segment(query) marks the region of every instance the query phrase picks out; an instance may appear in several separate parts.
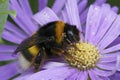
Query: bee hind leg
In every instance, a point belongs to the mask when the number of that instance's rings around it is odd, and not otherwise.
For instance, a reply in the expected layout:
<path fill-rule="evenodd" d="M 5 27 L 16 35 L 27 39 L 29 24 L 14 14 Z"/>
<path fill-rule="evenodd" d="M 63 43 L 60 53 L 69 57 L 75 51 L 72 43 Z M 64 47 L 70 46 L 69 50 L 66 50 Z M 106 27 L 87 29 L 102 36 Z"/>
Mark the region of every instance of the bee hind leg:
<path fill-rule="evenodd" d="M 41 48 L 41 49 L 37 55 L 34 59 L 32 65 L 33 63 L 34 69 L 35 70 L 33 71 L 38 72 L 41 67 L 44 63 L 46 56 L 46 54 L 44 48 Z"/>

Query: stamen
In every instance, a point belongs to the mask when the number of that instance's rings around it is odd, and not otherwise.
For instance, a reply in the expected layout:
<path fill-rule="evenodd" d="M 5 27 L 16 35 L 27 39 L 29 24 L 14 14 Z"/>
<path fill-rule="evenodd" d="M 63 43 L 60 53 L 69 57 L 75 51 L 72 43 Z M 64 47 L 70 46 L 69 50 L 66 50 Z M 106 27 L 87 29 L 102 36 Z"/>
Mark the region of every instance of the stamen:
<path fill-rule="evenodd" d="M 91 44 L 86 43 L 82 42 L 81 43 L 77 43 L 73 46 L 70 47 L 67 52 L 71 57 L 65 57 L 65 58 L 71 66 L 76 67 L 81 70 L 87 70 L 95 67 L 97 62 L 98 62 L 98 61 L 100 57 L 100 56 L 99 52 L 97 48 Z"/>

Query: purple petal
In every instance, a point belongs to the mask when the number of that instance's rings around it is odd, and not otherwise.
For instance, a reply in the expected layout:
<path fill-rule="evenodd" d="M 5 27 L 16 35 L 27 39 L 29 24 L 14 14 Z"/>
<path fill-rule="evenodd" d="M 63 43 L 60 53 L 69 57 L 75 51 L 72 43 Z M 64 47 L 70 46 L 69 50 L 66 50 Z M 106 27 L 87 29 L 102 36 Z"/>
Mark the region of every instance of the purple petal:
<path fill-rule="evenodd" d="M 67 66 L 67 64 L 66 63 L 54 62 L 49 62 L 45 64 L 42 68 L 48 69 L 58 67 Z"/>
<path fill-rule="evenodd" d="M 18 24 L 19 26 L 22 30 L 27 33 L 27 35 L 31 35 L 32 34 L 24 23 L 26 22 L 26 23 L 28 23 L 25 21 L 24 20 L 22 21 L 20 18 L 20 17 L 17 17 L 15 19 L 13 18 L 12 19 L 16 22 L 16 24 Z M 18 15 L 17 15 L 18 16 Z M 24 22 L 23 21 L 24 21 Z"/>
<path fill-rule="evenodd" d="M 107 32 L 103 38 L 99 43 L 99 47 L 100 49 L 104 49 L 106 47 L 113 41 L 118 37 L 120 32 L 119 33 L 120 29 L 120 25 L 119 20 L 120 22 L 120 17 L 119 15 L 111 26 L 109 30 Z"/>
<path fill-rule="evenodd" d="M 86 18 L 87 18 L 88 8 L 86 8 L 87 7 L 88 0 L 83 0 L 78 4 L 78 8 L 79 8 L 80 21 L 81 21 L 81 24 L 85 26 L 84 24 L 86 24 Z M 83 27 L 82 27 L 83 28 Z M 82 30 L 83 30 L 83 29 Z M 84 31 L 83 32 L 84 32 Z"/>
<path fill-rule="evenodd" d="M 25 79 L 29 77 L 33 74 L 28 74 L 24 76 L 19 76 L 13 80 L 27 80 Z"/>
<path fill-rule="evenodd" d="M 116 61 L 117 56 L 120 54 L 119 52 L 114 52 L 116 53 L 107 54 L 103 54 L 101 55 L 99 63 L 100 61 L 100 63 L 111 62 Z"/>
<path fill-rule="evenodd" d="M 108 0 L 95 0 L 97 1 L 93 4 L 100 5 L 101 5 L 107 1 Z"/>
<path fill-rule="evenodd" d="M 41 80 L 43 79 L 44 80 L 50 80 L 48 79 L 57 80 L 65 80 L 65 78 L 72 74 L 73 71 L 74 73 L 74 69 L 71 69 L 67 67 L 58 67 L 60 68 L 55 68 L 41 71 L 32 75 L 25 80 L 39 80 L 37 79 L 41 78 Z M 64 74 L 66 75 L 63 75 Z"/>
<path fill-rule="evenodd" d="M 115 63 L 102 63 L 100 64 L 101 63 L 97 64 L 97 67 L 101 68 L 99 69 L 109 70 L 113 70 L 115 67 Z"/>
<path fill-rule="evenodd" d="M 83 11 L 80 15 L 80 18 L 81 24 L 84 24 L 82 25 L 86 24 L 87 15 L 88 11 L 88 7 L 87 9 Z"/>
<path fill-rule="evenodd" d="M 120 71 L 120 55 L 118 55 L 117 58 L 115 68 L 116 71 Z"/>
<path fill-rule="evenodd" d="M 4 53 L 0 53 L 0 61 L 2 61 L 13 60 L 17 58 L 11 55 L 13 54 Z"/>
<path fill-rule="evenodd" d="M 103 54 L 112 52 L 117 51 L 120 49 L 120 44 L 114 46 L 103 50 L 102 53 Z"/>
<path fill-rule="evenodd" d="M 119 44 L 120 42 L 120 37 L 117 37 L 108 47 L 108 48 Z"/>
<path fill-rule="evenodd" d="M 91 80 L 103 80 L 101 78 L 94 73 L 94 70 L 89 70 L 88 72 Z"/>
<path fill-rule="evenodd" d="M 29 0 L 19 0 L 19 3 L 23 11 L 29 15 L 30 16 L 34 15 L 32 13 L 32 12 L 31 8 L 29 4 Z"/>
<path fill-rule="evenodd" d="M 120 80 L 120 72 L 116 72 L 115 74 L 109 77 L 110 79 L 111 80 Z"/>
<path fill-rule="evenodd" d="M 38 6 L 39 10 L 40 11 L 46 7 L 48 2 L 48 0 L 39 0 L 38 3 L 39 8 Z"/>
<path fill-rule="evenodd" d="M 102 5 L 101 11 L 102 13 L 101 21 L 100 22 L 99 29 L 96 35 L 93 40 L 94 44 L 96 44 L 97 45 L 100 40 L 101 40 L 108 30 L 117 16 L 116 13 L 109 9 L 108 9 L 107 5 Z M 107 14 L 108 13 L 110 14 Z"/>
<path fill-rule="evenodd" d="M 111 9 L 111 5 L 106 3 L 104 4 L 102 4 L 102 6 L 106 6 L 106 8 Z"/>
<path fill-rule="evenodd" d="M 93 74 L 94 72 L 95 74 L 100 76 L 107 77 L 114 74 L 116 72 L 114 71 L 109 71 L 101 70 L 96 68 L 93 70 Z"/>
<path fill-rule="evenodd" d="M 60 11 L 61 13 L 62 8 L 63 8 L 66 1 L 67 0 L 55 0 L 54 4 L 53 5 L 52 9 L 57 15 Z M 58 5 L 59 5 L 59 6 L 58 7 Z"/>
<path fill-rule="evenodd" d="M 0 69 L 0 74 L 1 72 L 0 79 L 3 80 L 7 80 L 12 77 L 16 75 L 17 73 L 18 75 L 18 72 L 16 66 L 16 62 L 8 64 L 4 66 L 1 66 Z"/>
<path fill-rule="evenodd" d="M 33 74 L 34 74 L 34 73 L 33 69 L 29 69 L 29 70 L 23 72 L 21 75 L 14 79 L 15 80 L 24 80 L 29 77 Z"/>
<path fill-rule="evenodd" d="M 5 30 L 9 31 L 13 34 L 19 35 L 17 36 L 21 38 L 24 39 L 29 35 L 27 35 L 16 26 L 10 22 L 8 20 L 5 25 Z"/>
<path fill-rule="evenodd" d="M 0 45 L 0 53 L 12 53 L 16 48 L 16 46 L 4 45 Z"/>
<path fill-rule="evenodd" d="M 106 77 L 102 77 L 102 80 L 112 80 L 110 78 Z"/>
<path fill-rule="evenodd" d="M 67 14 L 71 24 L 76 25 L 79 30 L 82 31 L 81 28 L 81 26 L 79 14 L 77 4 L 77 0 L 72 1 L 74 0 L 67 0 L 67 1 L 66 5 L 65 3 L 66 7 Z"/>
<path fill-rule="evenodd" d="M 87 80 L 88 78 L 88 74 L 85 70 L 84 72 L 81 71 L 78 76 L 77 79 L 78 80 Z"/>
<path fill-rule="evenodd" d="M 75 70 L 72 74 L 71 72 L 71 76 L 70 74 L 66 79 L 67 80 L 77 80 L 77 78 L 80 72 L 77 70 Z"/>
<path fill-rule="evenodd" d="M 93 38 L 96 34 L 98 30 L 99 26 L 100 22 L 99 24 L 101 17 L 101 13 L 102 15 L 100 7 L 92 5 L 91 5 L 89 10 L 87 19 L 86 28 L 86 32 L 85 39 L 87 42 L 91 42 Z"/>
<path fill-rule="evenodd" d="M 15 10 L 16 10 L 17 14 L 17 17 L 15 18 L 12 17 L 12 18 L 17 24 L 17 26 L 18 24 L 20 28 L 24 30 L 27 34 L 31 35 L 35 30 L 36 32 L 37 27 L 38 28 L 36 24 L 34 22 L 33 24 L 32 18 L 27 14 L 29 13 L 24 12 L 24 11 L 20 5 L 18 1 L 14 0 L 11 0 L 10 3 L 10 9 Z M 21 18 L 21 16 L 22 16 L 22 17 Z M 30 29 L 30 27 L 31 27 L 31 28 Z"/>
<path fill-rule="evenodd" d="M 69 20 L 66 10 L 63 10 L 62 13 L 63 19 L 61 19 L 65 22 L 69 23 Z"/>
<path fill-rule="evenodd" d="M 120 64 L 120 55 L 118 55 L 117 58 L 114 68 L 110 71 L 107 70 L 106 72 L 104 69 L 99 69 L 95 68 L 94 71 L 97 75 L 103 76 L 107 77 L 105 76 L 110 76 L 114 74 L 119 68 Z M 109 68 L 111 67 L 104 66 L 104 68 Z M 112 64 L 108 65 L 110 64 L 104 64 L 107 65 L 112 66 L 114 64 L 110 65 Z"/>
<path fill-rule="evenodd" d="M 87 6 L 88 0 L 84 0 L 80 1 L 80 3 L 78 5 L 79 14 L 80 14 L 84 11 Z"/>
<path fill-rule="evenodd" d="M 100 64 L 100 63 L 96 66 L 98 66 L 103 69 L 108 70 L 113 70 L 108 74 L 107 75 L 109 76 L 113 74 L 118 70 L 119 70 L 120 62 L 120 55 L 117 55 L 116 61 L 107 63 L 104 63 Z"/>
<path fill-rule="evenodd" d="M 14 43 L 18 44 L 24 39 L 21 38 L 17 35 L 10 32 L 6 30 L 4 30 L 2 34 L 2 36 L 4 39 Z"/>
<path fill-rule="evenodd" d="M 112 7 L 112 10 L 117 13 L 118 13 L 118 9 L 119 10 L 117 6 L 113 6 L 115 7 Z"/>
<path fill-rule="evenodd" d="M 47 7 L 45 8 L 41 11 L 34 15 L 33 18 L 35 21 L 41 25 L 43 25 L 49 22 L 55 21 L 60 19 L 57 17 L 57 15 L 49 8 Z"/>

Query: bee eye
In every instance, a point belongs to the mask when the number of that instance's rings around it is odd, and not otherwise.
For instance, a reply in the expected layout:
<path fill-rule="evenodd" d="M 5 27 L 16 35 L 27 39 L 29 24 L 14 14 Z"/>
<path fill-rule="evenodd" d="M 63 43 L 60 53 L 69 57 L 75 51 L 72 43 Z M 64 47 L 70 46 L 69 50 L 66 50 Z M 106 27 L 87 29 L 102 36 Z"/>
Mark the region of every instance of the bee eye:
<path fill-rule="evenodd" d="M 72 31 L 68 31 L 67 34 L 67 39 L 72 43 L 74 43 L 78 41 L 76 36 L 74 32 Z"/>
<path fill-rule="evenodd" d="M 72 31 L 68 31 L 68 33 L 67 31 L 68 35 L 72 35 L 73 36 L 74 35 Z"/>
<path fill-rule="evenodd" d="M 72 43 L 73 39 L 73 35 L 74 35 L 72 31 L 67 31 L 64 36 L 65 39 L 69 44 Z"/>

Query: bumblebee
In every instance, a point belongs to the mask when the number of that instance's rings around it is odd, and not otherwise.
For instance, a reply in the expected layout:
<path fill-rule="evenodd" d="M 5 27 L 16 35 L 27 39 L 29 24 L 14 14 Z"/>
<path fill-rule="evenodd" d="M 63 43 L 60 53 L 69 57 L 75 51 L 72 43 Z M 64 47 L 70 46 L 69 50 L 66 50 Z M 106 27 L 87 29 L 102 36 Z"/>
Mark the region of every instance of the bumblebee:
<path fill-rule="evenodd" d="M 18 46 L 14 52 L 15 54 L 19 52 L 20 52 L 18 58 L 19 63 L 23 70 L 26 70 L 32 66 L 34 66 L 34 68 L 35 72 L 39 70 L 39 69 L 42 65 L 44 62 L 46 58 L 46 56 L 55 55 L 53 54 L 60 56 L 62 56 L 63 55 L 66 48 L 68 46 L 72 43 L 75 43 L 79 41 L 80 39 L 79 35 L 79 31 L 75 25 L 71 25 L 67 23 L 65 23 L 61 21 L 56 21 L 48 23 L 40 28 L 31 36 L 21 42 Z"/>

